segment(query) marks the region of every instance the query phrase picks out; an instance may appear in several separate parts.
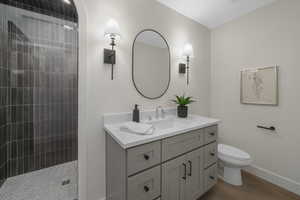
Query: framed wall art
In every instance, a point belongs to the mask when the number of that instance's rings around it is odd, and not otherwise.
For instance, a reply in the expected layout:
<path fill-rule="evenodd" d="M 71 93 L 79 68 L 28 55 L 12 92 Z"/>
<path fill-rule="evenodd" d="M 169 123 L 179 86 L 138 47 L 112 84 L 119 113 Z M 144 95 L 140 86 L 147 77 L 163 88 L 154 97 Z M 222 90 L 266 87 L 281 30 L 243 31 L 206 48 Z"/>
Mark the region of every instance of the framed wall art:
<path fill-rule="evenodd" d="M 241 93 L 240 97 L 241 103 L 245 104 L 268 105 L 277 106 L 278 104 L 278 66 L 274 66 L 272 67 L 265 67 L 259 68 L 245 69 L 241 71 Z"/>

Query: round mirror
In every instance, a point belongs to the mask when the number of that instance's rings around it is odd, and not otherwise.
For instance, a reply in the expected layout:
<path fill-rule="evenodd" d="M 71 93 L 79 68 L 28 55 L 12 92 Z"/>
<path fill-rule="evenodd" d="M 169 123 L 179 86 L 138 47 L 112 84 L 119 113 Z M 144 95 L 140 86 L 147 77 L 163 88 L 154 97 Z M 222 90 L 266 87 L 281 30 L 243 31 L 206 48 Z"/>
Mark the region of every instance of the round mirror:
<path fill-rule="evenodd" d="M 167 42 L 161 34 L 154 30 L 148 29 L 139 33 L 136 37 L 133 44 L 133 63 L 132 76 L 135 87 L 140 94 L 146 98 L 153 99 L 159 98 L 165 94 L 169 86 L 170 80 L 170 54 L 169 47 Z"/>

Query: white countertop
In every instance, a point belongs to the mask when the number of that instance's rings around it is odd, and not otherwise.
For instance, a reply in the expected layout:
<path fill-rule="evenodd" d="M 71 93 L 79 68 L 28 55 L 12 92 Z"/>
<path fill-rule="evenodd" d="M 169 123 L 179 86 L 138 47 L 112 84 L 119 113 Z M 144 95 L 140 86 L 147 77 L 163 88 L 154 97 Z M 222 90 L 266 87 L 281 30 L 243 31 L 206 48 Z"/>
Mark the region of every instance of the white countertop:
<path fill-rule="evenodd" d="M 104 129 L 121 147 L 125 149 L 139 145 L 151 142 L 173 136 L 188 132 L 194 130 L 218 124 L 221 120 L 209 118 L 197 115 L 190 115 L 187 119 L 178 118 L 174 115 L 170 115 L 161 120 L 169 120 L 170 127 L 156 129 L 152 135 L 138 135 L 133 133 L 127 132 L 120 130 L 120 126 L 121 127 L 129 118 L 127 113 L 127 117 L 123 115 L 123 119 L 119 122 L 116 120 L 108 120 L 104 119 Z M 104 118 L 108 116 L 113 116 L 111 115 L 105 115 Z M 116 117 L 116 114 L 113 114 L 114 118 Z M 155 122 L 155 120 L 151 121 L 146 122 Z M 126 118 L 127 120 L 123 120 Z"/>

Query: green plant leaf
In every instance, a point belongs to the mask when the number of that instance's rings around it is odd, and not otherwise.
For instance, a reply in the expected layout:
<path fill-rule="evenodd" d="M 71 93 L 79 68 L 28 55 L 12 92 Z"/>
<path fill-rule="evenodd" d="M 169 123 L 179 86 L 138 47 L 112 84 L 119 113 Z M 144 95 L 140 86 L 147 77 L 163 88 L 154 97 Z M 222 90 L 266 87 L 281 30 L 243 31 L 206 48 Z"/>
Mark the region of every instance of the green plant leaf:
<path fill-rule="evenodd" d="M 193 100 L 191 96 L 189 97 L 185 97 L 184 93 L 182 96 L 175 95 L 176 99 L 171 101 L 175 103 L 176 103 L 176 104 L 184 106 L 192 103 L 196 101 L 194 100 Z"/>
<path fill-rule="evenodd" d="M 173 102 L 177 104 L 178 104 L 178 101 L 176 100 L 170 100 Z"/>
<path fill-rule="evenodd" d="M 179 104 L 181 100 L 181 99 L 177 94 L 176 97 Z"/>

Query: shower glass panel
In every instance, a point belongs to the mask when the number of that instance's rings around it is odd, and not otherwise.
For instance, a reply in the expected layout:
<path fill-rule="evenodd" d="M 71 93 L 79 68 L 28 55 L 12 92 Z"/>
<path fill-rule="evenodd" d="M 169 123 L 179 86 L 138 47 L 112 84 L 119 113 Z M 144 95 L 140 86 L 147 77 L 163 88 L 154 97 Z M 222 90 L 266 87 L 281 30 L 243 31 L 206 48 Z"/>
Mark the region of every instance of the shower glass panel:
<path fill-rule="evenodd" d="M 34 1 L 0 0 L 0 200 L 73 200 L 78 198 L 77 187 L 78 127 L 78 20 L 76 10 L 72 1 L 68 4 L 61 0 L 40 0 Z"/>

